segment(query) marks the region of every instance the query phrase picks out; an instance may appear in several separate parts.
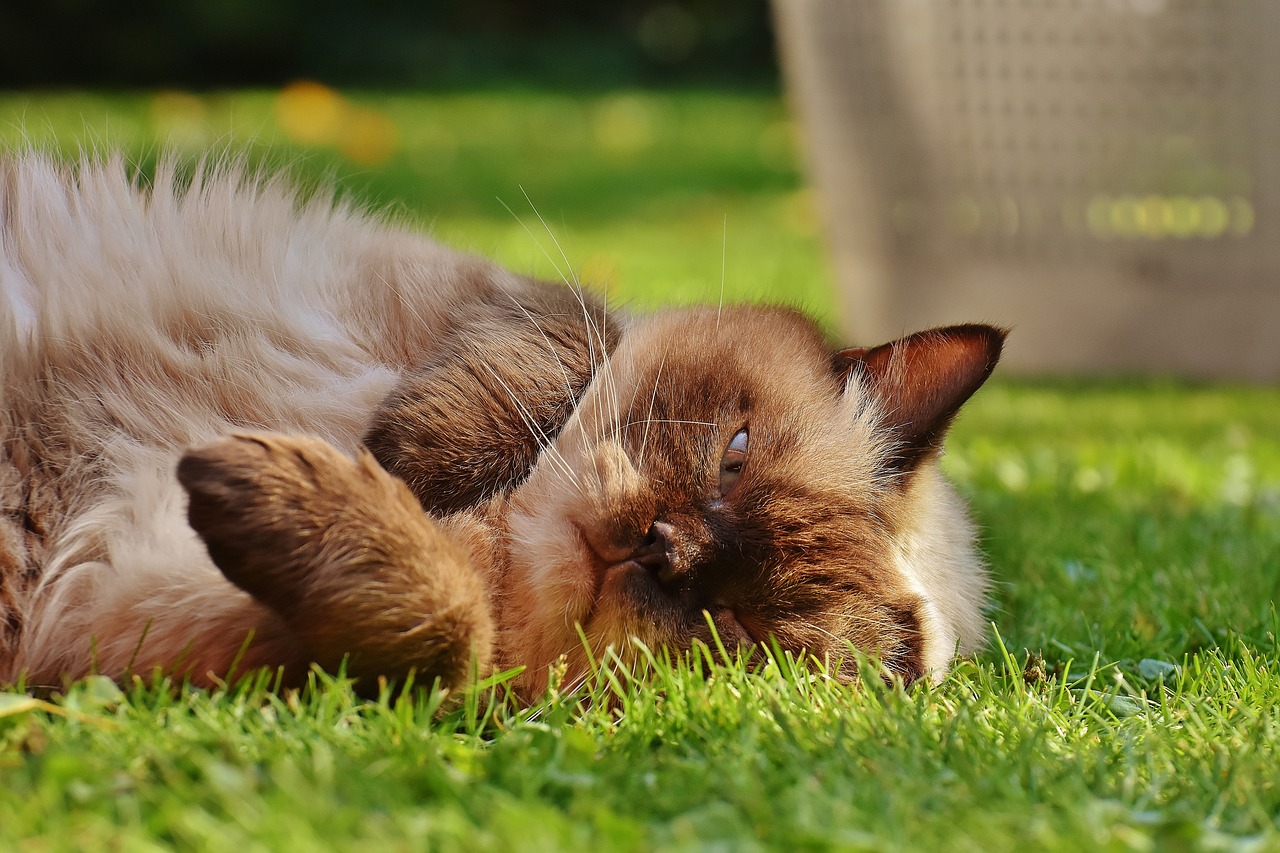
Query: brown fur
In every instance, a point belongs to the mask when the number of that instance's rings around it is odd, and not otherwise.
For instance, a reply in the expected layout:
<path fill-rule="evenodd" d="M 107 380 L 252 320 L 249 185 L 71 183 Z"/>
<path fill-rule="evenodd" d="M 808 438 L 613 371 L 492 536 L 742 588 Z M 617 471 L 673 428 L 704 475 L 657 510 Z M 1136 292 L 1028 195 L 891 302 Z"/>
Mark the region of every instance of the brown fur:
<path fill-rule="evenodd" d="M 438 358 L 414 368 L 375 414 L 363 441 L 386 470 L 409 484 L 429 512 L 446 513 L 465 508 L 517 485 L 532 467 L 543 445 L 560 430 L 586 387 L 600 358 L 616 344 L 622 322 L 611 323 L 603 308 L 566 287 L 532 287 L 517 301 L 498 296 L 471 315 L 460 318 Z"/>

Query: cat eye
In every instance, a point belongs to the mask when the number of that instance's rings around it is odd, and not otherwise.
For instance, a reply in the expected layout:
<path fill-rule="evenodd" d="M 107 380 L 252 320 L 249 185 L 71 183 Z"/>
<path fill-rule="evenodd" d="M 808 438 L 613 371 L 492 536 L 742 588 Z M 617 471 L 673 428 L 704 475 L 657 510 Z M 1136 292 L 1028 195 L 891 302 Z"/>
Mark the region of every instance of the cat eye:
<path fill-rule="evenodd" d="M 719 486 L 721 496 L 727 496 L 732 490 L 736 484 L 744 466 L 748 447 L 748 433 L 745 428 L 735 433 L 725 450 L 720 463 Z"/>

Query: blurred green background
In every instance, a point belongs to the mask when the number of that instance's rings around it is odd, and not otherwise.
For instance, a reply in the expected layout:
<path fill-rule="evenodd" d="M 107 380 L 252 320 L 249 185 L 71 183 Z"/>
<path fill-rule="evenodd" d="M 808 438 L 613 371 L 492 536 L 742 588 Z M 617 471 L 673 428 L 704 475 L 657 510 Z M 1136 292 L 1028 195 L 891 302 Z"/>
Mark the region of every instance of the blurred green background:
<path fill-rule="evenodd" d="M 548 277 L 573 273 L 617 299 L 636 305 L 766 299 L 798 305 L 831 322 L 835 306 L 812 205 L 798 168 L 796 133 L 780 94 L 766 2 L 715 0 L 521 3 L 514 0 L 428 4 L 392 0 L 349 8 L 332 3 L 146 2 L 125 8 L 66 0 L 0 8 L 0 27 L 10 44 L 0 63 L 0 145 L 51 148 L 72 155 L 84 150 L 122 149 L 145 177 L 159 156 L 175 155 L 191 163 L 211 152 L 235 152 L 310 186 L 322 185 L 426 230 L 444 241 Z"/>

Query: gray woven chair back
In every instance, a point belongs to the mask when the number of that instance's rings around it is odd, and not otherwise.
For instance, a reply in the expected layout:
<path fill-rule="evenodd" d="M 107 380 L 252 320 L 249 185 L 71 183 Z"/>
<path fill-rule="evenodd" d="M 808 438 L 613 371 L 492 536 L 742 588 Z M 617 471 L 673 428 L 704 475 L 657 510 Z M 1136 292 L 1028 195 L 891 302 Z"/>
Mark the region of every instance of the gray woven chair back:
<path fill-rule="evenodd" d="M 835 259 L 849 333 L 859 342 L 875 342 L 921 327 L 972 319 L 1013 325 L 1007 364 L 1023 372 L 1161 373 L 1270 380 L 1280 378 L 1280 4 L 1271 0 L 774 0 L 786 77 L 801 123 Z"/>

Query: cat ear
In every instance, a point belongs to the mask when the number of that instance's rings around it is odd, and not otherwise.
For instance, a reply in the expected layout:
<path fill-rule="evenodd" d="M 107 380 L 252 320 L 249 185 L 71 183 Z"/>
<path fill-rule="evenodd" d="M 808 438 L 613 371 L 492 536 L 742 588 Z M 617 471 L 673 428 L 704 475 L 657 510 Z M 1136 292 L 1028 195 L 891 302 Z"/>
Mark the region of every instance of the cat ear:
<path fill-rule="evenodd" d="M 972 324 L 928 330 L 877 347 L 844 349 L 834 354 L 831 368 L 844 379 L 855 375 L 864 393 L 870 394 L 881 414 L 880 427 L 889 431 L 895 439 L 896 451 L 888 466 L 894 472 L 905 475 L 940 448 L 946 432 L 958 409 L 988 378 L 999 359 L 1007 331 L 986 325 Z"/>

